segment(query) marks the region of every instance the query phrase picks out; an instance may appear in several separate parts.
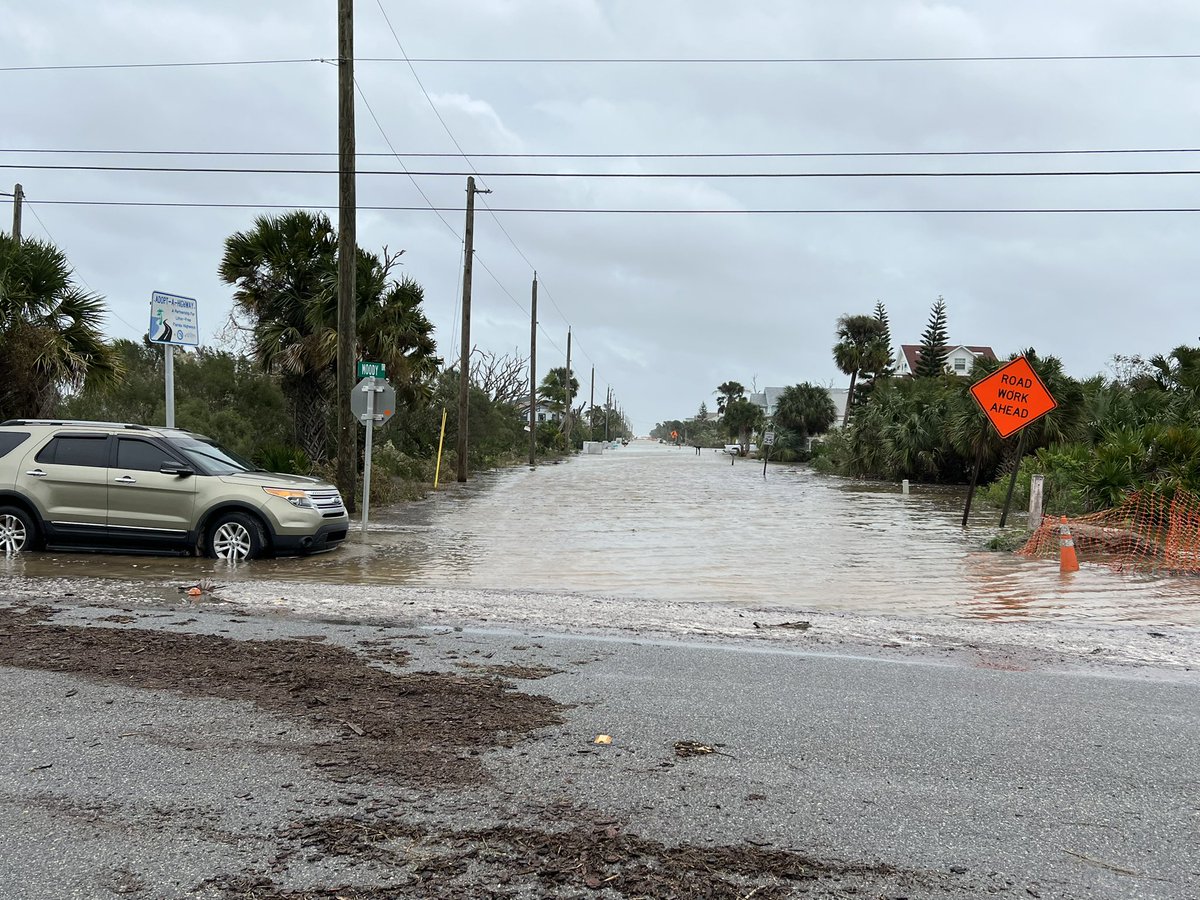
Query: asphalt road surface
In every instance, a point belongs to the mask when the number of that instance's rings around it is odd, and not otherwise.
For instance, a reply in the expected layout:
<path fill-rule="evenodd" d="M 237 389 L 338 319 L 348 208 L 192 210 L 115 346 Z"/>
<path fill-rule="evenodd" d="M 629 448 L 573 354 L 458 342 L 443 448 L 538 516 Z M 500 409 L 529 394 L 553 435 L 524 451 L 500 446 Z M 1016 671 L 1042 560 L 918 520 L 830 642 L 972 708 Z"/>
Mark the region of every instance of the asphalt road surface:
<path fill-rule="evenodd" d="M 193 897 L 197 898 L 655 896 L 736 897 L 1027 897 L 1192 900 L 1200 896 L 1200 682 L 1195 673 L 1149 669 L 1025 670 L 1022 664 L 840 655 L 714 643 L 650 642 L 582 636 L 251 617 L 220 611 L 113 610 L 59 605 L 46 623 L 224 638 L 307 641 L 379 656 L 380 649 L 410 654 L 394 671 L 444 673 L 452 684 L 506 672 L 521 693 L 543 695 L 561 705 L 561 721 L 457 754 L 483 763 L 480 777 L 451 783 L 379 772 L 358 781 L 310 754 L 313 747 L 362 738 L 352 721 L 267 708 L 249 687 L 244 699 L 205 695 L 201 676 L 184 691 L 126 677 L 136 660 L 72 663 L 69 645 L 87 636 L 70 629 L 42 659 L 29 661 L 10 643 L 9 665 L 0 664 L 0 885 L 5 898 Z M 314 834 L 337 823 L 384 822 L 367 841 L 337 843 Z M 544 842 L 571 835 L 575 855 Z M 17 634 L 14 618 L 0 625 L 0 640 Z"/>

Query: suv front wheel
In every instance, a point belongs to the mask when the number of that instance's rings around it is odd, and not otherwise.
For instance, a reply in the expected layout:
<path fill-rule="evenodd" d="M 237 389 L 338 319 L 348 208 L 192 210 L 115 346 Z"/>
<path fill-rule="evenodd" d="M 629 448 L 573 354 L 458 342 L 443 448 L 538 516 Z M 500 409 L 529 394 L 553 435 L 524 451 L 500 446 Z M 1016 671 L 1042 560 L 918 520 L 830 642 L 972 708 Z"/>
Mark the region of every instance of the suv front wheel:
<path fill-rule="evenodd" d="M 208 531 L 206 546 L 209 556 L 234 562 L 254 559 L 262 555 L 266 545 L 263 527 L 253 516 L 240 512 L 229 512 L 216 516 Z"/>
<path fill-rule="evenodd" d="M 9 555 L 38 548 L 40 539 L 37 523 L 24 509 L 16 506 L 0 506 L 0 554 Z"/>

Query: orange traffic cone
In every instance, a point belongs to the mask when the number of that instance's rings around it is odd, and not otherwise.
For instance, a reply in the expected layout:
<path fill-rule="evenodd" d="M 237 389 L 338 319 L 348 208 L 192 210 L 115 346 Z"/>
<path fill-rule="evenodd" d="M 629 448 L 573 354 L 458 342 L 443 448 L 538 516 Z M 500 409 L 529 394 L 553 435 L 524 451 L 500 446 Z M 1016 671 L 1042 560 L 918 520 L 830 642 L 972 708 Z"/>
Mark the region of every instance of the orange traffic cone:
<path fill-rule="evenodd" d="M 1059 531 L 1060 553 L 1060 573 L 1080 571 L 1073 538 L 1068 525 L 1066 516 L 1061 516 Z"/>

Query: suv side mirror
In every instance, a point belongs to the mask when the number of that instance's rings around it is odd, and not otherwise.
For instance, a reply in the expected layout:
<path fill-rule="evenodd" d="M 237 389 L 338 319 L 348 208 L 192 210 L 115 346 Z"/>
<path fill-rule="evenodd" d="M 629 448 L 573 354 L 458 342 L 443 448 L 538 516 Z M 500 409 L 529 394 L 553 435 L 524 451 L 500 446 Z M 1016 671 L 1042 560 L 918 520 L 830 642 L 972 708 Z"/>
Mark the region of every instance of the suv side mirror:
<path fill-rule="evenodd" d="M 165 461 L 161 464 L 159 472 L 163 474 L 174 475 L 181 477 L 185 477 L 194 475 L 196 470 L 185 465 L 171 461 Z"/>

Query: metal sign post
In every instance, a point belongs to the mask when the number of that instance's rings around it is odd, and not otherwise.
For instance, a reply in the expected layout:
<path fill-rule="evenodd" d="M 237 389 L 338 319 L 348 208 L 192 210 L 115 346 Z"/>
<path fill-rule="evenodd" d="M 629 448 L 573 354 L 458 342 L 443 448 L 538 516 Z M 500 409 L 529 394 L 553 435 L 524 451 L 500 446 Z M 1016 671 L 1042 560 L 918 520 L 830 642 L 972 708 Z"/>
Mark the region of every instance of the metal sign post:
<path fill-rule="evenodd" d="M 165 345 L 164 373 L 165 389 L 165 425 L 172 429 L 175 425 L 174 376 L 173 354 L 175 346 L 198 346 L 197 300 L 154 290 L 152 294 L 148 337 L 151 342 Z"/>
<path fill-rule="evenodd" d="M 1001 439 L 1005 439 L 1020 431 L 1012 474 L 1000 522 L 1001 527 L 1005 526 L 1024 447 L 1024 428 L 1051 412 L 1057 407 L 1057 403 L 1025 357 L 1017 357 L 970 387 L 969 391 Z M 984 454 L 984 445 L 981 438 L 979 449 L 963 516 L 963 528 L 967 525 L 971 502 L 976 486 Z"/>
<path fill-rule="evenodd" d="M 367 533 L 369 521 L 369 498 L 371 479 L 373 433 L 376 424 L 383 425 L 394 415 L 396 394 L 394 389 L 385 379 L 367 375 L 353 388 L 351 396 L 351 408 L 360 423 L 366 427 L 361 528 L 363 535 Z"/>
<path fill-rule="evenodd" d="M 375 405 L 376 393 L 374 376 L 363 379 L 366 383 L 363 389 L 366 393 L 367 407 L 364 418 L 366 430 L 365 442 L 363 488 L 361 528 L 363 536 L 367 534 L 368 527 L 371 477 L 372 465 L 372 449 L 375 418 Z"/>
<path fill-rule="evenodd" d="M 767 465 L 772 447 L 775 441 L 775 431 L 765 431 L 763 439 L 763 444 L 766 449 L 764 457 L 763 474 L 764 480 L 766 477 L 767 469 Z"/>

